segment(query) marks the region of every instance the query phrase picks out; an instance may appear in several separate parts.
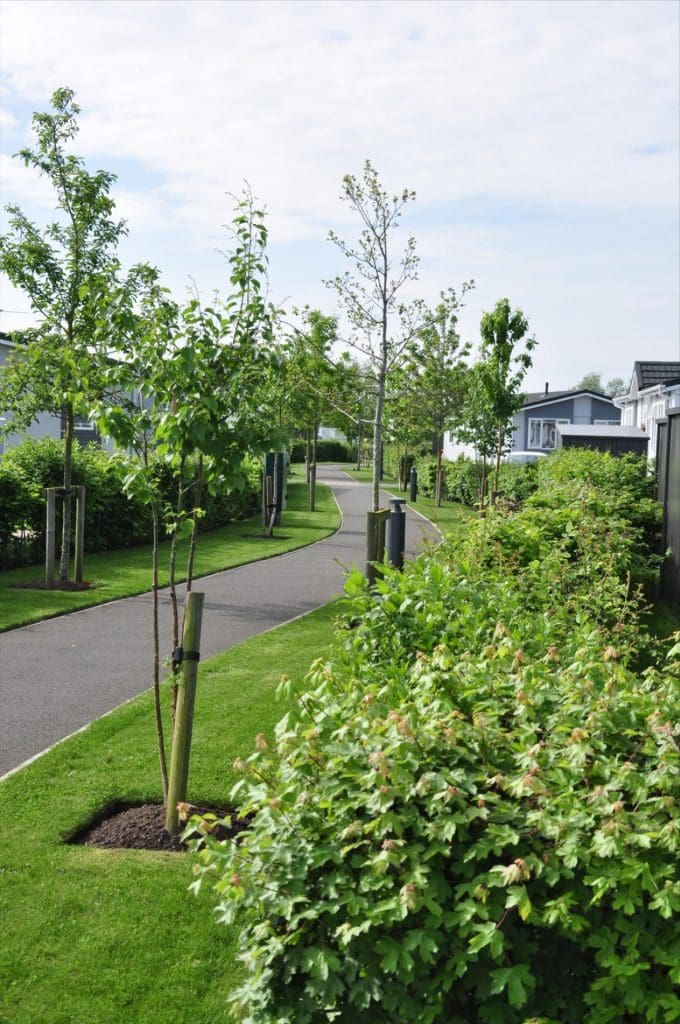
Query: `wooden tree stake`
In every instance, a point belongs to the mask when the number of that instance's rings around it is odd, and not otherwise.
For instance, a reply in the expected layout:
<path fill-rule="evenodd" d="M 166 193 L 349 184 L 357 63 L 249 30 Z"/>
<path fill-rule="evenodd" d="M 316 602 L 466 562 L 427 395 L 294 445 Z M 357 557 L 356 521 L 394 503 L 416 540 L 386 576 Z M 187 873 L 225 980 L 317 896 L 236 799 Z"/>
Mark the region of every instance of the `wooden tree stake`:
<path fill-rule="evenodd" d="M 46 545 L 45 568 L 45 584 L 46 588 L 50 589 L 54 587 L 56 552 L 55 520 L 56 492 L 58 488 L 46 488 L 44 491 L 47 501 L 46 508 Z"/>
<path fill-rule="evenodd" d="M 372 563 L 380 562 L 384 560 L 386 524 L 390 514 L 388 509 L 380 509 L 376 511 L 368 511 L 367 516 L 366 547 L 366 575 L 369 585 L 373 587 L 380 570 Z"/>
<path fill-rule="evenodd" d="M 171 759 L 165 827 L 170 834 L 176 834 L 180 829 L 178 803 L 186 801 L 195 695 L 198 665 L 204 594 L 193 591 L 187 594 L 182 642 L 181 673 L 178 689 Z"/>
<path fill-rule="evenodd" d="M 73 489 L 76 495 L 76 517 L 74 578 L 76 582 L 82 583 L 83 579 L 84 549 L 85 517 L 85 508 L 86 490 L 85 486 L 78 486 Z"/>

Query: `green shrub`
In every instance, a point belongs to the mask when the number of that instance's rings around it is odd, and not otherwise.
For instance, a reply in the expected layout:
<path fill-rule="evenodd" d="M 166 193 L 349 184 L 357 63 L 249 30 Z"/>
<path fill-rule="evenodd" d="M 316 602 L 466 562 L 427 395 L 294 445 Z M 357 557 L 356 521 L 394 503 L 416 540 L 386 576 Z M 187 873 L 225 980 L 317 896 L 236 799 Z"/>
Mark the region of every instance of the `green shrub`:
<path fill-rule="evenodd" d="M 233 996 L 237 1015 L 249 1024 L 311 1024 L 325 1020 L 427 1024 L 549 1024 L 599 1024 L 680 1020 L 680 869 L 680 642 L 671 651 L 666 665 L 637 675 L 632 667 L 642 640 L 628 575 L 644 550 L 622 496 L 571 478 L 546 483 L 546 494 L 515 515 L 495 510 L 474 525 L 468 538 L 421 557 L 401 574 L 389 571 L 371 594 L 358 574 L 349 579 L 354 604 L 330 662 L 313 667 L 295 713 L 280 722 L 273 745 L 259 735 L 253 755 L 235 766 L 244 774 L 234 791 L 241 815 L 253 814 L 252 823 L 234 845 L 203 839 L 197 880 L 217 877 L 220 920 L 241 922 L 240 952 L 249 976 Z"/>
<path fill-rule="evenodd" d="M 354 461 L 356 454 L 355 448 L 346 442 L 335 440 L 324 439 L 317 441 L 316 450 L 317 462 L 339 462 L 343 463 Z M 297 442 L 290 447 L 290 459 L 292 463 L 304 463 L 307 451 L 305 442 Z"/>
<path fill-rule="evenodd" d="M 447 500 L 458 502 L 471 507 L 478 505 L 482 470 L 481 464 L 462 456 L 454 461 L 447 461 L 444 465 L 444 493 Z M 537 464 L 520 465 L 504 463 L 500 466 L 499 481 L 499 488 L 503 493 L 506 500 L 519 505 L 537 489 Z M 436 460 L 429 455 L 418 460 L 417 465 L 419 486 L 425 496 L 434 496 L 436 468 Z M 491 473 L 492 469 L 488 466 L 487 473 Z"/>

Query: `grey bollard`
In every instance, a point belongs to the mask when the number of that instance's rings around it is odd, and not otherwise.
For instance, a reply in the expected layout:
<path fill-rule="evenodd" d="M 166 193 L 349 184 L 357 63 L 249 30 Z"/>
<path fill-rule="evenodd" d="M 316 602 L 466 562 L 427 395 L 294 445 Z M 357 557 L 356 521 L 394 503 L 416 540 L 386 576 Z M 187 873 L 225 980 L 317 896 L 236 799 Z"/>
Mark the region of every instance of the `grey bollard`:
<path fill-rule="evenodd" d="M 410 490 L 409 493 L 409 499 L 411 502 L 415 502 L 417 498 L 417 472 L 415 468 L 411 468 L 410 472 L 409 483 Z"/>
<path fill-rule="evenodd" d="M 388 563 L 393 567 L 399 570 L 403 569 L 404 559 L 406 514 L 403 507 L 405 499 L 390 498 L 390 514 L 388 526 L 387 555 Z"/>

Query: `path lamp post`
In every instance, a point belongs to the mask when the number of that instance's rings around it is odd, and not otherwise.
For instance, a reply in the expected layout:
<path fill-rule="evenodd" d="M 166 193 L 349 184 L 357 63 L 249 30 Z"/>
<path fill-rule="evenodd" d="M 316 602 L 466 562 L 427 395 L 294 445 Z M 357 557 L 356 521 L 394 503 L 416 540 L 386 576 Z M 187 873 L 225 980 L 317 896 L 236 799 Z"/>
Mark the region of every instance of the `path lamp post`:
<path fill-rule="evenodd" d="M 390 498 L 390 513 L 388 531 L 387 556 L 389 564 L 399 570 L 403 569 L 404 559 L 406 514 L 404 508 L 405 499 Z"/>

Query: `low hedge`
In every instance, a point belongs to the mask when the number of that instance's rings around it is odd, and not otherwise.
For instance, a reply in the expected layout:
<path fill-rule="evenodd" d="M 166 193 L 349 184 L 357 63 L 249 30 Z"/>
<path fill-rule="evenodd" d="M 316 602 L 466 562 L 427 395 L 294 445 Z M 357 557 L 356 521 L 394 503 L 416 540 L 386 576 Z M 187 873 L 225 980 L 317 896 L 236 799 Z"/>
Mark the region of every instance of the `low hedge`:
<path fill-rule="evenodd" d="M 478 504 L 481 481 L 481 464 L 464 457 L 451 461 L 446 461 L 443 466 L 444 472 L 444 486 L 443 495 L 446 500 L 458 502 L 473 507 Z M 537 464 L 521 464 L 501 463 L 499 477 L 499 488 L 503 493 L 506 500 L 519 505 L 536 490 L 538 482 Z M 436 459 L 430 456 L 417 459 L 418 484 L 424 496 L 433 496 L 435 491 Z M 488 467 L 487 474 L 493 473 L 493 467 Z"/>
<path fill-rule="evenodd" d="M 232 795 L 251 824 L 233 844 L 202 837 L 195 884 L 217 878 L 220 921 L 240 923 L 240 954 L 248 976 L 231 996 L 237 1018 L 250 1024 L 314 1024 L 321 1021 L 432 1024 L 626 1024 L 680 1020 L 680 686 L 680 642 L 640 676 L 633 667 L 645 640 L 637 621 L 639 601 L 628 579 L 643 557 L 644 542 L 631 512 L 638 474 L 614 494 L 607 466 L 597 487 L 570 472 L 541 482 L 535 502 L 516 514 L 496 509 L 474 524 L 469 537 L 422 556 L 401 573 L 389 572 L 371 593 L 359 573 L 349 579 L 351 627 L 341 630 L 331 661 L 315 665 L 299 695 L 298 711 L 280 722 L 273 740 L 258 735 L 254 753 L 234 766 L 243 774 Z M 648 547 L 644 553 L 651 572 L 655 555 Z"/>
<path fill-rule="evenodd" d="M 316 449 L 317 462 L 349 462 L 354 460 L 356 456 L 356 449 L 347 442 L 325 439 L 317 440 Z M 304 463 L 307 453 L 306 443 L 296 442 L 290 448 L 290 457 L 291 463 Z"/>
<path fill-rule="evenodd" d="M 0 568 L 37 563 L 44 557 L 45 504 L 43 488 L 61 486 L 63 477 L 64 442 L 49 438 L 28 439 L 7 451 L 0 459 Z M 88 552 L 127 547 L 150 542 L 152 535 L 150 510 L 140 498 L 125 494 L 124 482 L 130 468 L 130 457 L 117 454 L 111 455 L 94 443 L 84 447 L 76 446 L 73 455 L 73 484 L 86 486 L 85 548 Z M 243 492 L 203 496 L 204 516 L 201 521 L 201 530 L 213 529 L 250 514 L 259 507 L 262 469 L 255 459 L 248 463 L 246 487 Z M 163 501 L 174 502 L 176 485 L 167 466 L 159 460 L 155 470 L 161 482 Z M 59 529 L 60 509 L 57 504 L 57 529 Z"/>

